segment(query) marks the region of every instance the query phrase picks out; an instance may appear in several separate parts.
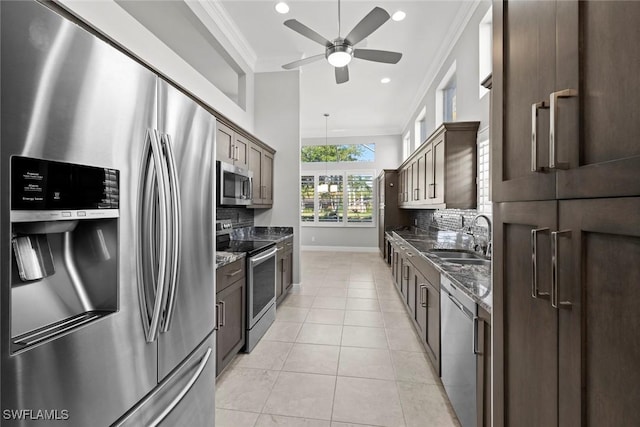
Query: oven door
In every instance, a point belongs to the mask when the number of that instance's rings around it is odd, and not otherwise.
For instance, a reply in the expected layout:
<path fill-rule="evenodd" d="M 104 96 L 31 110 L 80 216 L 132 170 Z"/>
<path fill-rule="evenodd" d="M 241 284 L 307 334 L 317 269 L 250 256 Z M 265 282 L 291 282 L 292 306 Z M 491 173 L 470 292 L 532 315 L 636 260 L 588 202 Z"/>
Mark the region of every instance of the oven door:
<path fill-rule="evenodd" d="M 242 205 L 250 205 L 252 201 L 252 172 L 232 165 L 221 162 L 217 162 L 218 178 L 218 204 L 231 206 Z"/>
<path fill-rule="evenodd" d="M 248 327 L 252 328 L 275 301 L 276 265 L 276 254 L 277 250 L 274 246 L 272 249 L 249 258 L 248 265 L 248 316 Z"/>

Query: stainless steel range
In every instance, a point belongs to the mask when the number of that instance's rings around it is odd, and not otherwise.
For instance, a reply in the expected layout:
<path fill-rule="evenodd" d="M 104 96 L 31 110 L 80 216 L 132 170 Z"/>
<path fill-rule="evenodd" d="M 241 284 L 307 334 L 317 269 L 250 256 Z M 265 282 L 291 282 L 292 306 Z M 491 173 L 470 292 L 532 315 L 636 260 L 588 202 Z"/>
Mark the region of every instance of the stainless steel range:
<path fill-rule="evenodd" d="M 250 352 L 275 320 L 276 310 L 275 306 L 276 296 L 276 251 L 275 242 L 271 241 L 247 240 L 231 240 L 232 225 L 230 220 L 218 220 L 216 224 L 216 250 L 221 251 L 246 253 L 247 287 L 247 327 L 245 352 Z"/>

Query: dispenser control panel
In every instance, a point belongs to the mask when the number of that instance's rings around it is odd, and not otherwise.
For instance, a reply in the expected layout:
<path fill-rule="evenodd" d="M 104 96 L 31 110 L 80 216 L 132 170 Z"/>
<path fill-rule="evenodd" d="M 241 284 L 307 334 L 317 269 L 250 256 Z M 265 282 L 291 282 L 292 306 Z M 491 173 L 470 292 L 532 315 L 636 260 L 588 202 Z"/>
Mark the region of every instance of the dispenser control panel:
<path fill-rule="evenodd" d="M 17 156 L 12 156 L 11 161 L 11 211 L 75 211 L 74 215 L 82 216 L 83 210 L 110 209 L 119 209 L 119 171 L 115 169 L 96 167 Z"/>

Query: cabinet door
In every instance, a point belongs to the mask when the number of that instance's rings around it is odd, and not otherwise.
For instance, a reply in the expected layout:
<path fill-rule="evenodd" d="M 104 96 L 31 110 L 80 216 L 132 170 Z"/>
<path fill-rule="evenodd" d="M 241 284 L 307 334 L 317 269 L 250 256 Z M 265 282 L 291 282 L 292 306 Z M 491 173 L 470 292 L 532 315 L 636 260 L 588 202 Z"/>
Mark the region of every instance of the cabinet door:
<path fill-rule="evenodd" d="M 492 374 L 491 363 L 491 314 L 479 306 L 478 313 L 476 335 L 476 346 L 475 350 L 477 355 L 477 390 L 476 394 L 477 402 L 477 427 L 491 427 L 491 378 Z"/>
<path fill-rule="evenodd" d="M 231 362 L 239 350 L 243 347 L 245 342 L 246 316 L 246 310 L 245 279 L 236 281 L 236 282 L 222 291 L 217 293 L 217 300 L 219 305 L 220 315 L 222 321 L 217 331 L 217 343 L 216 347 L 217 355 L 217 361 L 216 368 L 218 374 Z"/>
<path fill-rule="evenodd" d="M 427 301 L 428 297 L 426 288 L 428 282 L 418 269 L 414 269 L 414 279 L 416 296 L 415 321 L 417 331 L 419 336 L 423 342 L 426 342 L 427 320 Z"/>
<path fill-rule="evenodd" d="M 400 285 L 401 275 L 400 270 L 401 268 L 400 255 L 398 247 L 395 243 L 392 247 L 393 252 L 392 255 L 392 271 L 395 285 L 400 290 Z"/>
<path fill-rule="evenodd" d="M 253 172 L 253 177 L 251 186 L 252 202 L 254 204 L 262 204 L 262 195 L 261 191 L 262 185 L 263 153 L 262 148 L 254 144 L 250 144 L 249 149 L 249 170 Z"/>
<path fill-rule="evenodd" d="M 557 230 L 556 211 L 558 202 L 552 201 L 538 202 L 519 202 L 494 204 L 494 278 L 494 380 L 494 423 L 495 427 L 510 426 L 556 426 L 558 418 L 558 389 L 557 385 L 558 359 L 558 312 L 551 305 L 549 296 L 551 292 L 551 232 Z M 537 230 L 535 242 L 535 257 L 531 230 Z"/>
<path fill-rule="evenodd" d="M 283 287 L 284 279 L 284 244 L 278 244 L 276 262 L 276 285 L 275 283 L 276 291 L 276 301 L 280 300 L 283 293 L 284 285 Z"/>
<path fill-rule="evenodd" d="M 558 276 L 556 289 L 557 293 L 559 324 L 559 386 L 559 425 L 622 426 L 640 425 L 640 412 L 637 407 L 640 400 L 640 333 L 640 225 L 640 198 L 614 198 L 568 201 L 559 201 L 559 223 L 557 267 Z"/>
<path fill-rule="evenodd" d="M 249 155 L 249 151 L 250 143 L 248 139 L 241 135 L 235 132 L 234 137 L 234 149 L 235 151 L 234 160 L 235 158 L 234 165 L 243 168 L 248 168 Z"/>
<path fill-rule="evenodd" d="M 409 261 L 409 257 L 406 256 L 406 251 L 402 258 L 402 266 L 401 289 L 401 293 L 403 297 L 403 301 L 406 305 L 408 303 L 409 293 L 409 284 L 411 276 L 413 272 L 413 267 Z"/>
<path fill-rule="evenodd" d="M 435 196 L 435 186 L 434 165 L 433 148 L 433 144 L 429 144 L 427 147 L 424 155 L 425 163 L 424 191 L 424 197 L 426 200 L 427 204 L 433 204 Z"/>
<path fill-rule="evenodd" d="M 433 194 L 432 202 L 436 204 L 443 204 L 445 201 L 445 156 L 446 143 L 444 134 L 437 140 L 433 141 L 432 145 L 433 147 L 433 157 L 434 179 L 432 186 L 432 196 Z"/>
<path fill-rule="evenodd" d="M 273 204 L 273 182 L 274 160 L 274 155 L 266 151 L 263 151 L 262 184 L 263 191 L 262 198 L 262 204 Z"/>
<path fill-rule="evenodd" d="M 234 163 L 234 134 L 233 130 L 220 122 L 217 122 L 216 145 L 216 160 L 232 164 Z"/>
<path fill-rule="evenodd" d="M 283 291 L 284 293 L 288 292 L 291 288 L 293 284 L 293 250 L 287 249 L 283 263 Z"/>
<path fill-rule="evenodd" d="M 433 284 L 427 281 L 425 300 L 427 315 L 426 341 L 428 351 L 427 352 L 432 361 L 433 365 L 438 373 L 440 373 L 440 300 L 439 283 L 435 283 Z"/>
<path fill-rule="evenodd" d="M 407 263 L 410 267 L 408 277 L 406 281 L 406 299 L 405 301 L 409 309 L 410 317 L 415 319 L 416 311 L 416 284 L 415 278 L 417 271 L 415 267 L 410 261 L 414 255 L 407 251 Z"/>
<path fill-rule="evenodd" d="M 640 8 L 640 1 L 601 2 L 597 1 L 566 2 L 560 1 L 558 5 L 557 39 L 558 43 L 557 83 L 555 91 L 570 89 L 575 90 L 577 97 L 558 98 L 555 135 L 555 142 L 558 162 L 565 163 L 568 169 L 557 171 L 558 199 L 574 198 L 640 196 L 640 180 L 637 175 L 640 170 L 640 118 L 637 105 L 640 94 L 640 86 L 637 82 L 637 71 L 640 66 Z"/>
<path fill-rule="evenodd" d="M 492 196 L 494 201 L 547 200 L 555 198 L 555 174 L 541 168 L 549 165 L 549 110 L 547 106 L 550 93 L 555 90 L 556 44 L 556 1 L 493 1 L 493 42 L 494 46 L 492 88 Z M 533 128 L 535 128 L 535 151 L 533 147 Z M 534 116 L 538 126 L 533 126 Z"/>

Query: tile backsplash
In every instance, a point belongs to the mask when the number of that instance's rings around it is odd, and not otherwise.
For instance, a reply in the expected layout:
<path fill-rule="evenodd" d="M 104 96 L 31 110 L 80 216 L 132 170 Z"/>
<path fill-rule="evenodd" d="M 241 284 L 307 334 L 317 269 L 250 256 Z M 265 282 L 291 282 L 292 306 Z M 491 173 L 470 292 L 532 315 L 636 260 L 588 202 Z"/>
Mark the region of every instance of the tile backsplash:
<path fill-rule="evenodd" d="M 411 225 L 415 225 L 419 228 L 426 229 L 432 226 L 445 230 L 468 232 L 473 219 L 479 212 L 474 209 L 447 209 L 443 210 L 408 210 Z M 479 219 L 474 227 L 473 232 L 477 239 L 488 240 L 488 232 L 485 219 Z"/>
<path fill-rule="evenodd" d="M 254 210 L 241 207 L 234 208 L 232 207 L 216 207 L 216 220 L 228 219 L 232 221 L 233 228 L 252 227 L 254 226 Z"/>

